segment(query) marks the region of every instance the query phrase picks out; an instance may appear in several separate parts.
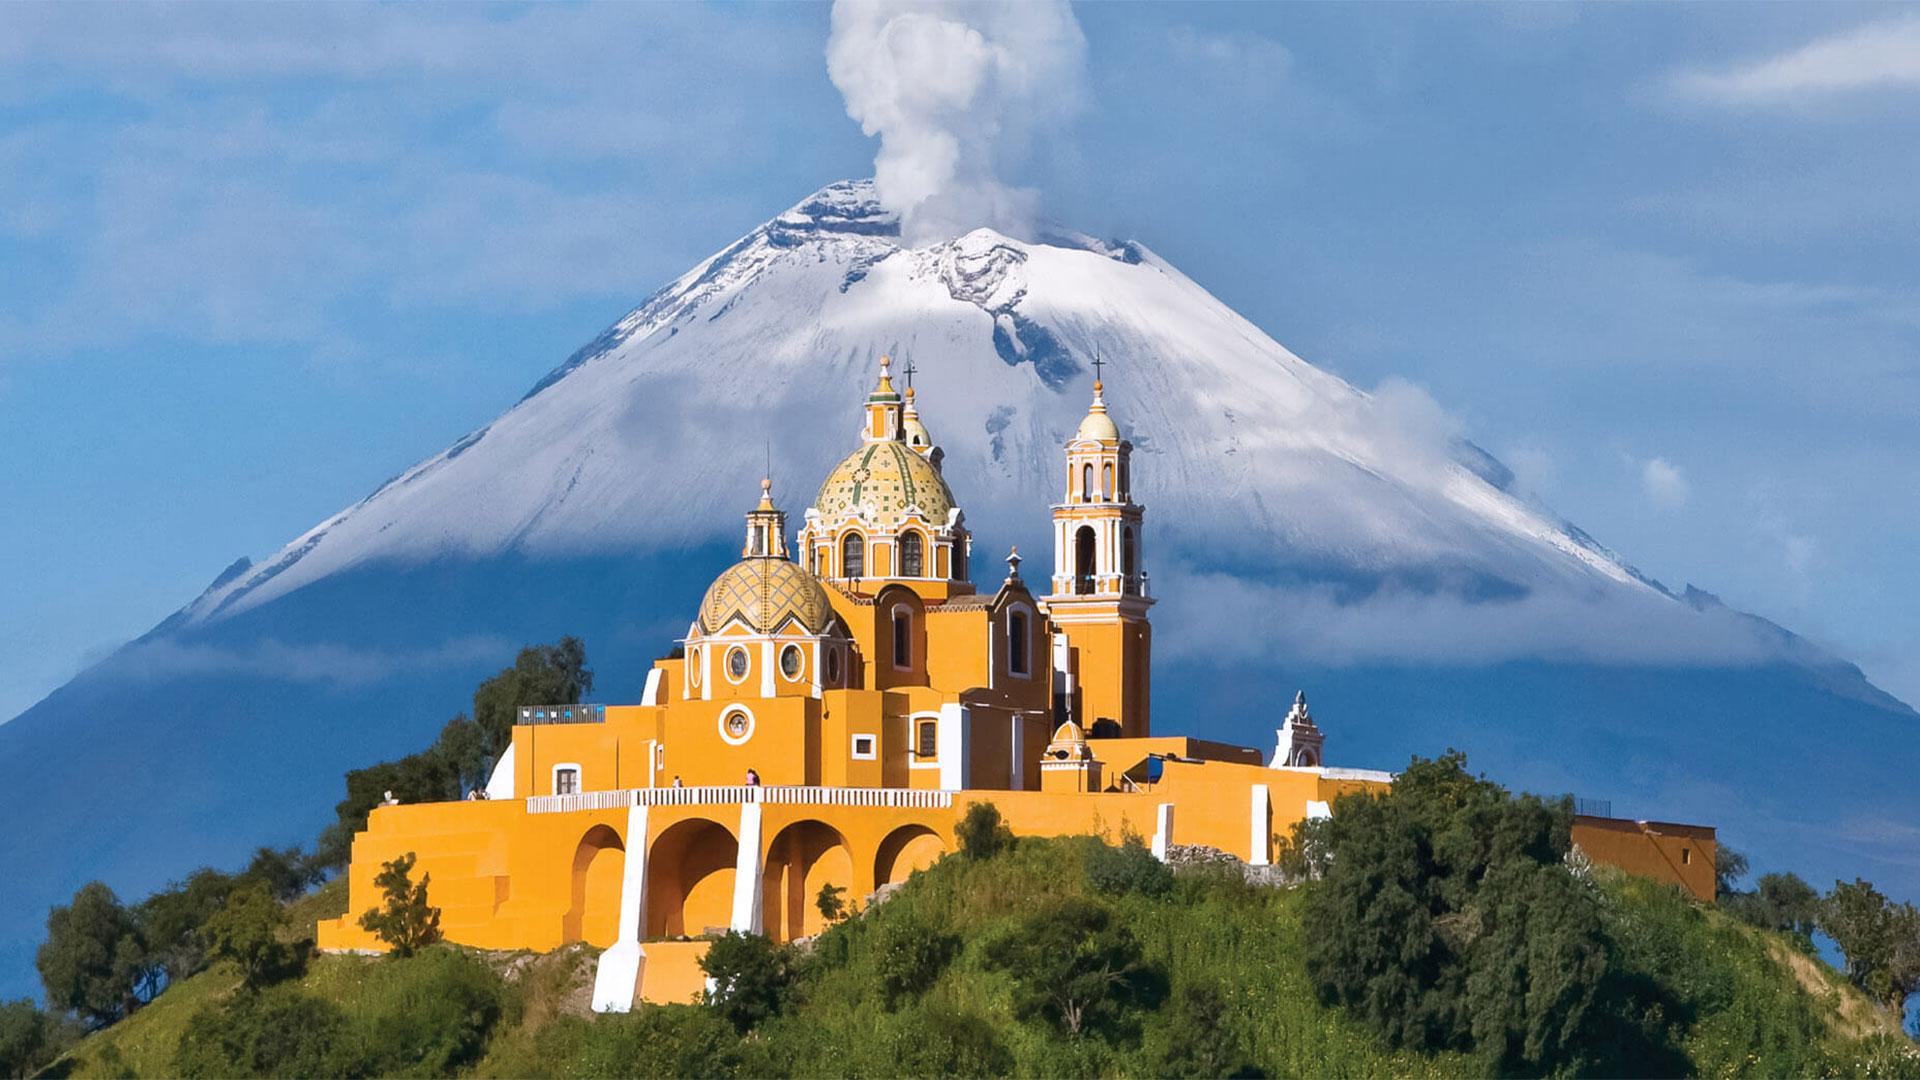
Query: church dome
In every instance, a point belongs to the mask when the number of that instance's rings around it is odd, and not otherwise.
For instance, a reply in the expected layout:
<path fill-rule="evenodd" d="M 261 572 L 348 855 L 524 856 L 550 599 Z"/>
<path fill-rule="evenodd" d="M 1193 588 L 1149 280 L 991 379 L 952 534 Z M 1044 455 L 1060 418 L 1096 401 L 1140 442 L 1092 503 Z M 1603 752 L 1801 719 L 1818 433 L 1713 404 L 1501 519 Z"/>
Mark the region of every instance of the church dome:
<path fill-rule="evenodd" d="M 762 557 L 743 559 L 719 574 L 699 604 L 698 626 L 701 634 L 715 633 L 730 620 L 737 619 L 756 633 L 772 634 L 793 618 L 806 633 L 819 634 L 826 630 L 834 615 L 826 590 L 810 571 L 784 558 Z"/>
<path fill-rule="evenodd" d="M 851 512 L 862 513 L 874 527 L 889 530 L 902 524 L 909 508 L 916 508 L 935 524 L 944 525 L 955 502 L 950 490 L 933 464 L 902 442 L 890 440 L 865 444 L 840 462 L 826 477 L 814 502 L 814 509 L 829 519 Z"/>

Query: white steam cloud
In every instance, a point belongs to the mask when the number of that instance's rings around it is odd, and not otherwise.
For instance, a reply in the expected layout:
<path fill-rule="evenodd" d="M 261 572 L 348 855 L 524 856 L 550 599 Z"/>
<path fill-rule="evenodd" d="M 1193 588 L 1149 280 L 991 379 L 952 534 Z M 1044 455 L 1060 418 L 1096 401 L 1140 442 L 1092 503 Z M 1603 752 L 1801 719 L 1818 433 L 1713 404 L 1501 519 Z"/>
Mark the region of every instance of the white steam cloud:
<path fill-rule="evenodd" d="M 1065 0 L 975 3 L 886 0 L 836 0 L 826 56 L 830 76 L 845 98 L 849 115 L 881 140 L 874 171 L 881 204 L 901 216 L 903 238 L 911 245 L 949 238 L 982 225 L 1021 235 L 1030 230 L 1037 204 L 1036 192 L 1003 184 L 997 168 L 1019 158 L 1036 137 L 1061 125 L 1080 105 L 1085 75 L 1085 39 Z"/>

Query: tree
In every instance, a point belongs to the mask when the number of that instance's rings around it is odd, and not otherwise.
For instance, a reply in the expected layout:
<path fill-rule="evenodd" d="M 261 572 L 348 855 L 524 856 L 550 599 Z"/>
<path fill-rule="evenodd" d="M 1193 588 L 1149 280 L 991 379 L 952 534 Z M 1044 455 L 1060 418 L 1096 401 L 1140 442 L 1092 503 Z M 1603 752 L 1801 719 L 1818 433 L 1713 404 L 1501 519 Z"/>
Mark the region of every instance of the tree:
<path fill-rule="evenodd" d="M 830 924 L 837 923 L 849 915 L 847 903 L 843 898 L 844 888 L 827 881 L 821 887 L 816 897 L 815 904 L 824 921 Z"/>
<path fill-rule="evenodd" d="M 508 747 L 520 707 L 535 705 L 577 704 L 592 690 L 594 675 L 588 668 L 584 645 L 578 637 L 566 636 L 553 644 L 522 647 L 513 665 L 480 684 L 473 697 L 473 717 L 486 755 L 496 757 Z"/>
<path fill-rule="evenodd" d="M 54 908 L 48 916 L 48 936 L 37 952 L 36 963 L 50 1005 L 77 1013 L 91 1026 L 104 1026 L 128 1014 L 140 1005 L 139 990 L 150 987 L 154 972 L 133 916 L 105 884 L 93 881 L 79 889 L 68 906 Z"/>
<path fill-rule="evenodd" d="M 1164 990 L 1164 975 L 1143 962 L 1140 946 L 1124 926 L 1116 924 L 1104 904 L 1062 899 L 1044 905 L 986 944 L 985 958 L 988 969 L 1006 972 L 1014 981 L 1014 1004 L 1018 1013 L 1048 1017 L 1068 1037 L 1078 1037 L 1091 1028 L 1117 1026 L 1131 1007 L 1156 1005 Z"/>
<path fill-rule="evenodd" d="M 885 1006 L 891 1012 L 903 998 L 920 995 L 933 985 L 959 947 L 959 939 L 942 931 L 915 913 L 890 912 L 879 923 L 873 938 L 874 970 Z"/>
<path fill-rule="evenodd" d="M 1716 895 L 1726 895 L 1738 892 L 1737 883 L 1749 873 L 1750 864 L 1746 856 L 1728 846 L 1721 844 L 1716 847 L 1715 868 Z"/>
<path fill-rule="evenodd" d="M 284 903 L 299 897 L 320 879 L 310 860 L 296 846 L 278 850 L 267 847 L 258 848 L 248 865 L 238 876 L 237 885 L 258 883 L 266 887 L 274 898 Z"/>
<path fill-rule="evenodd" d="M 1812 935 L 1819 923 L 1821 900 L 1814 888 L 1793 873 L 1769 873 L 1759 878 L 1754 896 L 1754 907 L 1759 924 L 1765 928 L 1793 935 L 1803 950 L 1812 951 Z"/>
<path fill-rule="evenodd" d="M 699 963 L 714 985 L 706 1000 L 739 1032 L 744 1033 L 780 1011 L 791 976 L 786 953 L 761 935 L 731 931 L 715 940 Z"/>
<path fill-rule="evenodd" d="M 256 882 L 233 892 L 221 911 L 208 920 L 205 930 L 209 946 L 216 955 L 233 960 L 240 967 L 247 987 L 257 989 L 292 966 L 294 951 L 282 942 L 279 935 L 286 922 L 285 910 L 265 882 Z"/>
<path fill-rule="evenodd" d="M 206 965 L 207 945 L 202 931 L 207 921 L 220 911 L 234 887 L 235 877 L 209 868 L 200 868 L 183 880 L 150 895 L 134 909 L 135 920 L 147 948 L 150 960 L 163 974 L 169 985 L 190 976 Z"/>
<path fill-rule="evenodd" d="M 47 1017 L 28 998 L 0 1003 L 0 1077 L 12 1080 L 32 1075 L 44 1062 L 48 1045 Z"/>
<path fill-rule="evenodd" d="M 1567 799 L 1549 803 L 1532 796 L 1514 797 L 1497 785 L 1466 773 L 1464 756 L 1452 751 L 1435 761 L 1416 758 L 1387 793 L 1341 796 L 1326 827 L 1325 877 L 1307 893 L 1307 969 L 1324 999 L 1345 1006 L 1394 1045 L 1480 1051 L 1504 1070 L 1548 1071 L 1571 1060 L 1606 970 L 1606 938 L 1596 898 L 1562 863 L 1570 847 L 1571 807 Z"/>
<path fill-rule="evenodd" d="M 976 860 L 988 859 L 1011 847 L 1014 841 L 1010 828 L 1005 824 L 997 807 L 990 803 L 978 802 L 970 804 L 955 830 L 960 853 L 966 858 Z"/>
<path fill-rule="evenodd" d="M 384 907 L 365 911 L 359 921 L 362 928 L 374 933 L 379 939 L 389 945 L 393 956 L 404 958 L 439 940 L 440 910 L 428 902 L 429 874 L 424 875 L 417 886 L 412 883 L 410 873 L 416 861 L 415 853 L 410 852 L 383 865 L 383 869 L 373 880 L 384 896 Z"/>

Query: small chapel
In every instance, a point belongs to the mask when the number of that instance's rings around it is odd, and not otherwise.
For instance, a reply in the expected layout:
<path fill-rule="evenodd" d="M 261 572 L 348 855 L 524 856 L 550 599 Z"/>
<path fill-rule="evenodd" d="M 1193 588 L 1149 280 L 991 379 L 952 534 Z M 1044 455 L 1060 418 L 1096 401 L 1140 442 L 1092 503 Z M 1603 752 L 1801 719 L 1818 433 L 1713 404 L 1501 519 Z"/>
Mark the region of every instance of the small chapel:
<path fill-rule="evenodd" d="M 897 389 L 886 357 L 861 408 L 857 446 L 829 471 L 795 531 L 766 479 L 747 513 L 739 559 L 714 577 L 674 651 L 652 664 L 639 703 L 527 705 L 480 800 L 377 807 L 351 849 L 349 915 L 320 924 L 322 949 L 376 951 L 382 947 L 354 915 L 378 904 L 381 863 L 414 852 L 449 940 L 478 948 L 546 950 L 580 942 L 601 950 L 592 1003 L 602 1012 L 695 998 L 705 984 L 698 963 L 712 937 L 733 929 L 787 942 L 824 929 L 815 898 L 830 884 L 859 902 L 955 850 L 954 827 L 972 803 L 991 803 L 1016 835 L 1137 834 L 1164 860 L 1174 844 L 1213 848 L 1253 867 L 1267 866 L 1295 821 L 1327 814 L 1339 794 L 1385 789 L 1391 774 L 1326 764 L 1327 739 L 1300 693 L 1276 719 L 1271 751 L 1152 731 L 1150 703 L 1153 596 L 1146 564 L 1145 508 L 1135 500 L 1131 447 L 1095 380 L 1088 410 L 1063 448 L 1050 573 L 1030 585 L 1018 553 L 981 561 L 911 387 Z M 1672 881 L 1711 900 L 1715 841 L 1708 827 L 1576 817 L 1575 840 L 1591 858 Z"/>

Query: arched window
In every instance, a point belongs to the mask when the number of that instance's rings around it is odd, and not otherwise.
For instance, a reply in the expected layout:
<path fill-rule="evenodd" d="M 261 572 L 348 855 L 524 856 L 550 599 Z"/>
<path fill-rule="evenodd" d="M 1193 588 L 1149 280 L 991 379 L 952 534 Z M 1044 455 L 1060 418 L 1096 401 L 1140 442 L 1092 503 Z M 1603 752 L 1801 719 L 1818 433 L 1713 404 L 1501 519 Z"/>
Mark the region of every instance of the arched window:
<path fill-rule="evenodd" d="M 908 532 L 901 535 L 899 542 L 901 557 L 901 576 L 916 578 L 924 576 L 923 542 L 919 532 Z"/>
<path fill-rule="evenodd" d="M 808 554 L 809 556 L 809 571 L 817 575 L 819 570 L 819 547 L 810 545 Z"/>
<path fill-rule="evenodd" d="M 955 580 L 964 581 L 969 580 L 968 550 L 968 544 L 965 537 L 954 539 L 952 546 L 952 558 L 955 568 L 953 576 Z"/>
<path fill-rule="evenodd" d="M 864 577 L 864 549 L 862 539 L 859 533 L 850 533 L 842 541 L 842 577 L 855 578 Z"/>
<path fill-rule="evenodd" d="M 1101 493 L 1104 500 L 1111 501 L 1114 495 L 1114 466 L 1110 462 L 1102 467 L 1102 486 Z"/>
<path fill-rule="evenodd" d="M 892 627 L 893 647 L 893 663 L 896 668 L 910 668 L 912 663 L 911 636 L 911 616 L 905 609 L 896 609 L 893 615 Z"/>
<path fill-rule="evenodd" d="M 1095 552 L 1096 542 L 1094 529 L 1090 526 L 1082 526 L 1077 530 L 1075 540 L 1075 592 L 1081 594 L 1089 594 L 1093 592 L 1093 578 L 1095 566 Z"/>
<path fill-rule="evenodd" d="M 1136 539 L 1132 527 L 1128 527 L 1123 530 L 1122 545 L 1122 562 L 1125 592 L 1132 593 L 1138 592 Z"/>
<path fill-rule="evenodd" d="M 1023 612 L 1016 611 L 1009 614 L 1008 635 L 1009 669 L 1013 674 L 1025 675 L 1029 673 L 1029 648 L 1027 615 Z"/>
<path fill-rule="evenodd" d="M 766 526 L 762 525 L 755 525 L 752 531 L 752 555 L 757 556 L 763 556 L 767 555 Z"/>
<path fill-rule="evenodd" d="M 1090 463 L 1083 466 L 1081 489 L 1081 497 L 1083 502 L 1091 502 L 1093 498 L 1093 469 Z"/>

